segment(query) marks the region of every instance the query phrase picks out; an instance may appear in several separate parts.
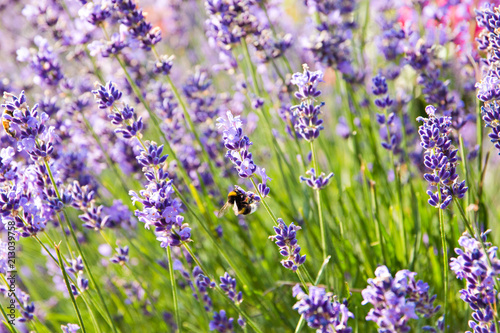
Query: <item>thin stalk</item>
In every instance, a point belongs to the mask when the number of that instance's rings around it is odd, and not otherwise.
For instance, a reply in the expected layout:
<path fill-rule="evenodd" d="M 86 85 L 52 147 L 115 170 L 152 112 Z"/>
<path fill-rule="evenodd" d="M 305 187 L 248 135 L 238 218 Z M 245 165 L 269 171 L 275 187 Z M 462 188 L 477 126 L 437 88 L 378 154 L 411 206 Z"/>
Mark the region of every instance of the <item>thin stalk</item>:
<path fill-rule="evenodd" d="M 100 327 L 97 323 L 93 312 L 86 298 L 79 288 L 76 282 L 70 277 L 69 277 L 71 281 L 79 291 L 82 298 L 89 312 L 94 328 L 97 332 L 101 332 Z M 59 262 L 50 252 L 40 239 L 35 235 L 34 237 L 50 256 L 58 267 L 61 267 L 62 261 L 60 264 Z M 49 240 L 51 244 L 56 244 L 49 236 L 45 231 L 44 233 Z M 65 264 L 69 266 L 66 259 L 63 256 L 62 258 Z"/>
<path fill-rule="evenodd" d="M 327 256 L 326 239 L 326 231 L 323 218 L 322 209 L 322 204 L 320 190 L 318 189 L 314 192 L 316 192 L 316 196 L 318 207 L 318 212 L 320 228 L 321 238 L 321 245 L 323 256 L 323 260 L 325 260 Z M 313 141 L 311 141 L 310 146 L 312 154 L 312 160 L 313 166 L 317 175 L 321 174 L 320 173 L 319 167 Z"/>
<path fill-rule="evenodd" d="M 168 264 L 169 268 L 169 272 L 172 289 L 173 298 L 174 306 L 174 311 L 176 319 L 176 321 L 179 333 L 183 332 L 182 331 L 182 323 L 180 318 L 180 314 L 178 304 L 177 285 L 175 279 L 173 268 L 173 261 L 170 246 L 167 246 Z"/>
<path fill-rule="evenodd" d="M 84 333 L 86 333 L 86 329 L 83 320 L 78 306 L 74 295 L 73 295 L 66 270 L 65 271 L 64 265 L 61 264 L 60 267 L 63 274 L 64 280 L 69 294 L 78 318 L 80 325 L 80 327 Z M 62 258 L 60 250 L 58 245 L 54 244 L 58 256 L 59 262 L 60 263 L 62 263 Z"/>
<path fill-rule="evenodd" d="M 5 320 L 4 323 L 4 325 L 7 325 L 8 323 L 8 327 L 11 332 L 17 332 L 17 331 L 7 317 L 7 314 L 6 314 L 4 309 L 3 306 L 0 305 L 0 309 Z"/>
<path fill-rule="evenodd" d="M 246 42 L 245 38 L 241 38 L 241 42 L 244 53 L 245 58 L 250 69 L 251 74 L 252 78 L 252 82 L 255 92 L 259 95 L 261 94 L 260 90 L 258 86 L 257 75 L 256 69 L 252 62 L 247 43 Z"/>
<path fill-rule="evenodd" d="M 388 265 L 387 258 L 384 243 L 384 239 L 382 233 L 382 225 L 380 221 L 380 218 L 378 208 L 378 204 L 376 194 L 375 184 L 371 182 L 370 187 L 371 191 L 371 199 L 373 207 L 373 210 L 371 215 L 372 219 L 374 223 L 376 227 L 376 231 L 379 244 L 381 248 L 381 251 L 384 262 L 384 264 Z M 374 220 L 376 220 L 376 223 L 375 222 Z"/>
<path fill-rule="evenodd" d="M 85 256 L 81 248 L 75 233 L 65 209 L 62 210 L 66 222 L 69 228 L 71 235 L 76 246 L 79 254 L 82 258 L 82 260 L 92 283 L 94 286 L 102 303 L 106 313 L 109 319 L 109 323 L 114 332 L 117 333 L 117 330 L 108 308 L 105 302 L 99 287 L 96 282 L 87 261 Z M 48 165 L 47 161 L 44 161 L 46 167 L 53 186 L 57 196 L 60 201 L 61 197 L 56 183 L 53 177 L 50 166 Z"/>
<path fill-rule="evenodd" d="M 304 315 L 301 315 L 301 316 L 294 332 L 297 333 L 301 332 L 301 331 L 303 327 L 305 322 L 305 318 Z"/>
<path fill-rule="evenodd" d="M 299 268 L 298 270 L 297 268 L 296 272 L 298 277 L 301 282 L 302 285 L 306 292 L 308 291 L 307 283 L 305 282 L 304 278 L 301 273 Z"/>
<path fill-rule="evenodd" d="M 445 233 L 443 213 L 442 209 L 439 208 L 439 220 L 441 237 L 442 241 L 443 261 L 443 271 L 444 293 L 444 306 L 443 329 L 443 333 L 446 333 L 447 326 L 446 325 L 448 305 L 448 267 L 447 250 L 447 246 Z"/>

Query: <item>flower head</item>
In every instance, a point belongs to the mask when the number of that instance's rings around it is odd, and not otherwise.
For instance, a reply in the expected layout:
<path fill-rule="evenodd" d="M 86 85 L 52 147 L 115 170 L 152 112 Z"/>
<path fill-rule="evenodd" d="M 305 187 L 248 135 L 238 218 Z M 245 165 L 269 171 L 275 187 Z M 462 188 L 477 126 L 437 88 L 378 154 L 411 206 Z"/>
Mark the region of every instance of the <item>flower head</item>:
<path fill-rule="evenodd" d="M 293 293 L 294 297 L 297 297 L 298 301 L 293 307 L 299 314 L 303 316 L 309 327 L 317 329 L 317 332 L 348 333 L 352 332 L 352 328 L 349 327 L 347 323 L 349 318 L 354 318 L 354 315 L 350 312 L 345 304 L 337 302 L 332 294 L 326 292 L 324 288 L 313 286 L 309 287 L 309 294 L 305 293 L 298 284 L 293 289 Z"/>
<path fill-rule="evenodd" d="M 368 280 L 368 287 L 362 291 L 363 300 L 362 304 L 372 303 L 373 307 L 369 312 L 366 318 L 367 320 L 376 322 L 379 328 L 378 332 L 389 333 L 408 332 L 410 328 L 408 324 L 410 319 L 418 319 L 418 313 L 427 318 L 432 316 L 441 308 L 438 306 L 434 307 L 433 303 L 437 295 L 429 297 L 429 286 L 422 281 L 415 281 L 416 273 L 405 270 L 398 271 L 394 278 L 386 266 L 379 266 L 375 271 L 375 278 Z"/>
<path fill-rule="evenodd" d="M 449 137 L 451 130 L 451 117 L 440 117 L 436 116 L 436 108 L 432 106 L 427 106 L 426 111 L 429 118 L 418 117 L 417 120 L 423 122 L 418 131 L 421 139 L 421 146 L 425 149 L 424 164 L 432 173 L 428 173 L 424 174 L 424 178 L 428 181 L 431 188 L 439 188 L 438 192 L 427 191 L 429 198 L 429 204 L 444 210 L 451 202 L 453 198 L 463 198 L 468 188 L 465 185 L 465 180 L 459 183 L 456 171 L 458 160 L 458 149 L 455 149 Z"/>
<path fill-rule="evenodd" d="M 281 264 L 286 268 L 291 270 L 295 272 L 298 268 L 298 267 L 304 263 L 306 259 L 306 255 L 301 256 L 300 251 L 301 249 L 296 238 L 296 232 L 302 228 L 299 226 L 295 226 L 293 221 L 288 227 L 281 218 L 278 218 L 279 225 L 274 227 L 276 235 L 270 236 L 269 238 L 274 241 L 280 249 L 280 254 L 286 258 L 281 261 Z"/>

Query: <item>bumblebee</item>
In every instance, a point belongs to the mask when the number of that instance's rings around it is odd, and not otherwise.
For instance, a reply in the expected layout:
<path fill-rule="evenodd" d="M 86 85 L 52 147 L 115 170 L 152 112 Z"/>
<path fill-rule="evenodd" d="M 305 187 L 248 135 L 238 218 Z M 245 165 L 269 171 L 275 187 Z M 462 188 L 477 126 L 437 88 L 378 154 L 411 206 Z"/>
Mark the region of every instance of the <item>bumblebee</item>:
<path fill-rule="evenodd" d="M 227 201 L 222 208 L 218 211 L 217 217 L 221 217 L 228 211 L 229 207 L 232 207 L 235 215 L 247 215 L 251 214 L 257 210 L 260 199 L 255 193 L 251 192 L 247 192 L 240 187 L 235 185 L 233 190 L 228 194 Z"/>
<path fill-rule="evenodd" d="M 12 116 L 12 112 L 6 109 L 5 109 L 2 116 L 2 124 L 4 129 L 7 134 L 14 138 L 15 138 L 16 132 L 12 130 L 11 131 L 10 125 L 11 121 L 5 118 L 7 117 L 3 116 L 6 114 Z"/>

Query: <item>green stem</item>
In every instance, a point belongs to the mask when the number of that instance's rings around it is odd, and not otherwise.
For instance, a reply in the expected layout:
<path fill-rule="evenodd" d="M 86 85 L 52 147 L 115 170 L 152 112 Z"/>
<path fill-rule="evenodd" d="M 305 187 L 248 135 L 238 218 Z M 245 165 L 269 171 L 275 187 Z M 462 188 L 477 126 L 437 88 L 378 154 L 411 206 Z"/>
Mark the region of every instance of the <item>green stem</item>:
<path fill-rule="evenodd" d="M 86 332 L 86 329 L 78 306 L 74 295 L 73 295 L 67 273 L 62 262 L 62 258 L 59 246 L 55 245 L 55 247 L 58 257 L 60 265 L 61 270 L 63 274 L 68 293 L 69 293 L 71 299 L 75 310 L 77 314 L 80 325 L 80 327 L 84 333 Z"/>
<path fill-rule="evenodd" d="M 94 286 L 102 303 L 106 313 L 109 319 L 109 323 L 114 332 L 117 333 L 117 330 L 108 308 L 105 302 L 99 287 L 96 282 L 87 261 L 85 256 L 81 248 L 78 240 L 75 233 L 65 209 L 62 210 L 66 222 L 70 231 L 71 235 L 76 246 L 79 254 L 82 258 L 82 260 L 92 283 Z M 56 183 L 53 177 L 50 166 L 48 165 L 47 161 L 44 161 L 45 165 L 58 199 L 61 200 L 61 197 Z"/>
<path fill-rule="evenodd" d="M 169 268 L 169 272 L 172 289 L 173 298 L 174 306 L 174 310 L 177 324 L 179 333 L 182 332 L 182 323 L 180 318 L 180 314 L 178 304 L 177 286 L 174 274 L 173 267 L 173 261 L 170 246 L 167 246 L 168 264 Z"/>
<path fill-rule="evenodd" d="M 304 277 L 303 277 L 301 272 L 300 271 L 300 266 L 299 269 L 296 270 L 296 273 L 306 293 L 307 291 L 308 293 L 308 289 L 307 284 L 304 279 Z"/>
<path fill-rule="evenodd" d="M 448 266 L 446 238 L 445 233 L 443 213 L 442 209 L 439 209 L 439 220 L 441 236 L 442 241 L 443 261 L 443 271 L 444 293 L 444 318 L 443 325 L 444 329 L 443 332 L 445 333 L 447 328 L 446 323 L 447 319 L 448 303 Z"/>
<path fill-rule="evenodd" d="M 323 260 L 327 259 L 326 236 L 326 231 L 322 211 L 322 204 L 320 191 L 318 188 L 316 191 L 316 196 L 318 207 L 318 212 L 320 228 L 321 238 L 321 245 L 323 256 Z M 313 166 L 315 170 L 316 175 L 319 176 L 320 172 L 316 154 L 313 141 L 311 140 L 310 145 L 312 156 L 312 160 Z"/>
<path fill-rule="evenodd" d="M 0 309 L 5 320 L 4 325 L 7 325 L 8 323 L 8 327 L 11 332 L 17 332 L 17 331 L 7 317 L 7 315 L 4 310 L 3 305 L 0 305 Z"/>
<path fill-rule="evenodd" d="M 247 64 L 250 69 L 251 74 L 252 78 L 252 82 L 255 92 L 260 96 L 261 93 L 259 88 L 258 85 L 256 68 L 252 62 L 247 43 L 246 42 L 245 38 L 241 38 L 241 42 L 243 49 L 245 58 L 247 62 Z"/>

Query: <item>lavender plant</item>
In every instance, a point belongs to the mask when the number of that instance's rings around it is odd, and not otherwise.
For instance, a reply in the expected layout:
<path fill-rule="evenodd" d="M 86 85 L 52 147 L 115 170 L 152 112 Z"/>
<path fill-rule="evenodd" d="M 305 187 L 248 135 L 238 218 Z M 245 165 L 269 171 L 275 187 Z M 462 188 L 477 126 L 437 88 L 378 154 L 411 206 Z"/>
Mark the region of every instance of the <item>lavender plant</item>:
<path fill-rule="evenodd" d="M 4 95 L 0 141 L 0 277 L 2 332 L 184 332 L 188 331 L 249 332 L 317 332 L 498 331 L 496 228 L 500 204 L 496 191 L 500 129 L 498 57 L 499 9 L 485 1 L 360 1 L 148 0 L 40 1 L 0 1 L 0 90 Z M 237 218 L 212 214 L 225 203 L 237 208 Z M 458 240 L 457 256 L 448 261 L 448 249 Z M 459 279 L 447 279 L 450 268 Z M 387 266 L 399 271 L 392 277 Z"/>

